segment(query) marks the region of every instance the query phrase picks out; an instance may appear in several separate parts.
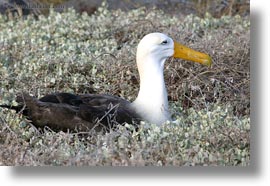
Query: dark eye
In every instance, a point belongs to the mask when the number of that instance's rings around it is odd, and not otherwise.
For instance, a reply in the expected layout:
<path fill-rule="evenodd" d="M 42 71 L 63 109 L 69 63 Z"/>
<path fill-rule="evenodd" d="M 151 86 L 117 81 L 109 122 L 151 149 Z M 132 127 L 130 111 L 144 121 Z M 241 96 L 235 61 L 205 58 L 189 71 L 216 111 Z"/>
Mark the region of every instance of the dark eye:
<path fill-rule="evenodd" d="M 165 40 L 160 43 L 163 45 L 164 45 L 168 43 L 168 42 L 169 41 Z"/>

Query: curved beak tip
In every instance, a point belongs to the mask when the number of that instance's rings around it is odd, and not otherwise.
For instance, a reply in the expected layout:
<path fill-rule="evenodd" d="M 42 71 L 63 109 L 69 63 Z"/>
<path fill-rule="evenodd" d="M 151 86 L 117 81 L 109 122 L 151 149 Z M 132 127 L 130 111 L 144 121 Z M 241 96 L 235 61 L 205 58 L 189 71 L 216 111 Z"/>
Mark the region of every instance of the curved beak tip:
<path fill-rule="evenodd" d="M 205 59 L 205 60 L 202 64 L 207 66 L 210 67 L 211 67 L 212 63 L 212 58 L 208 55 L 207 59 Z"/>

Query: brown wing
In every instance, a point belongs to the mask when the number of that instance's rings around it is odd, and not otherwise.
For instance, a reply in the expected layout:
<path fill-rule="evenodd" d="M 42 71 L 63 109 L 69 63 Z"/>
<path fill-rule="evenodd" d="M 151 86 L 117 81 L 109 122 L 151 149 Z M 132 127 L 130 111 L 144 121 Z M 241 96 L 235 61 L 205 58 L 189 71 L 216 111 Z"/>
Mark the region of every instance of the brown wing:
<path fill-rule="evenodd" d="M 106 125 L 112 125 L 126 123 L 124 122 L 131 123 L 137 123 L 141 119 L 131 107 L 130 102 L 127 101 L 119 97 L 114 96 L 110 95 L 104 95 L 88 94 L 86 95 L 79 95 L 81 101 L 79 113 L 80 113 L 80 117 L 88 121 L 92 119 L 93 118 L 98 118 L 98 121 Z"/>
<path fill-rule="evenodd" d="M 98 95 L 92 94 L 80 95 L 76 95 L 68 93 L 58 93 L 45 96 L 39 99 L 34 98 L 27 94 L 23 94 L 22 96 L 19 96 L 17 101 L 21 103 L 25 103 L 27 112 L 23 113 L 28 116 L 37 127 L 42 127 L 47 126 L 55 130 L 61 130 L 88 131 L 92 129 L 99 130 L 111 128 L 118 124 L 129 123 L 137 123 L 140 119 L 135 113 L 131 107 L 129 102 L 121 98 L 115 96 L 107 95 Z"/>

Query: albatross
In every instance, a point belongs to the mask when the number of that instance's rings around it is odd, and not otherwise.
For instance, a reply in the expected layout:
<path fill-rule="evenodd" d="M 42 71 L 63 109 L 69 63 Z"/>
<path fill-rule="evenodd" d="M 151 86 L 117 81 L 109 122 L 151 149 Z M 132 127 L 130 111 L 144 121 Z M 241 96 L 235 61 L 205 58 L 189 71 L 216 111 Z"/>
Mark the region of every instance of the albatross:
<path fill-rule="evenodd" d="M 137 124 L 143 120 L 157 125 L 161 125 L 167 121 L 171 121 L 171 115 L 169 110 L 167 94 L 163 73 L 164 69 L 164 64 L 167 59 L 171 57 L 187 60 L 205 65 L 210 66 L 212 62 L 211 57 L 207 54 L 196 51 L 177 42 L 168 36 L 162 33 L 151 33 L 144 36 L 139 43 L 137 49 L 136 59 L 140 80 L 140 89 L 137 97 L 132 103 L 126 100 L 116 96 L 101 94 L 87 94 L 79 95 L 68 93 L 56 93 L 47 95 L 39 99 L 31 96 L 27 93 L 23 93 L 17 96 L 16 100 L 19 106 L 1 105 L 2 107 L 14 109 L 18 112 L 22 113 L 37 127 L 43 127 L 47 126 L 54 130 L 88 131 L 93 129 L 97 130 L 108 129 L 120 124 L 128 123 L 133 124 Z"/>

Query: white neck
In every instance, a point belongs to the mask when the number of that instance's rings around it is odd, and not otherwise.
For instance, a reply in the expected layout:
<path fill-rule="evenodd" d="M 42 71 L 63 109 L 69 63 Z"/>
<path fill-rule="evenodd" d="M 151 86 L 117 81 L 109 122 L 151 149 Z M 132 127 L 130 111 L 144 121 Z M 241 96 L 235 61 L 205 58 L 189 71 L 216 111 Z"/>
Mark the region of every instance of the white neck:
<path fill-rule="evenodd" d="M 164 80 L 163 72 L 165 59 L 160 63 L 156 64 L 158 63 L 152 58 L 150 57 L 143 60 L 143 66 L 139 65 L 141 63 L 138 63 L 138 67 L 140 76 L 140 88 L 139 93 L 136 99 L 132 104 L 138 114 L 145 120 L 151 123 L 156 123 L 154 124 L 160 125 L 166 121 L 171 120 L 170 113 L 168 107 L 168 102 L 167 93 Z M 139 60 L 141 59 L 136 59 Z"/>

